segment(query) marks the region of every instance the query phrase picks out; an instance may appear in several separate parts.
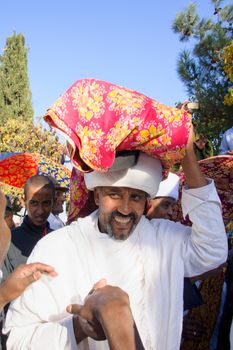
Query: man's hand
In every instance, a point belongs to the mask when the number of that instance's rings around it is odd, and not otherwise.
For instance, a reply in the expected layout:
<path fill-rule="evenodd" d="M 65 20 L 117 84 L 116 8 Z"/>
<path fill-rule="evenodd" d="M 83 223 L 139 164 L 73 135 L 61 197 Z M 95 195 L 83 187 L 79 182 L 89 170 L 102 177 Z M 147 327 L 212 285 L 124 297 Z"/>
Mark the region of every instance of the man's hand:
<path fill-rule="evenodd" d="M 0 307 L 3 308 L 5 304 L 10 302 L 20 296 L 24 291 L 31 283 L 36 282 L 40 278 L 42 274 L 46 274 L 53 277 L 57 275 L 53 267 L 42 263 L 32 263 L 30 264 L 19 265 L 8 277 L 0 286 Z"/>
<path fill-rule="evenodd" d="M 186 181 L 189 188 L 198 188 L 207 185 L 207 182 L 204 176 L 201 172 L 195 154 L 193 147 L 194 137 L 193 127 L 191 127 L 188 141 L 186 147 L 186 153 L 184 157 L 181 161 L 181 163 L 184 173 L 186 177 Z"/>
<path fill-rule="evenodd" d="M 67 306 L 67 312 L 73 314 L 73 326 L 77 344 L 87 337 L 90 337 L 96 340 L 105 340 L 106 338 L 102 327 L 98 320 L 94 315 L 94 308 L 93 304 L 95 303 L 93 296 L 90 300 L 90 296 L 99 288 L 106 286 L 106 281 L 107 280 L 103 279 L 95 284 L 85 299 L 84 305 L 74 304 Z"/>
<path fill-rule="evenodd" d="M 70 305 L 67 307 L 67 311 L 76 315 L 74 317 L 74 330 L 77 342 L 78 343 L 86 337 L 89 336 L 96 340 L 102 340 L 107 338 L 111 350 L 116 350 L 124 348 L 128 350 L 144 349 L 142 344 L 134 322 L 130 307 L 129 297 L 123 290 L 117 287 L 106 285 L 106 281 L 101 280 L 100 282 L 96 284 L 88 295 L 83 306 L 77 305 Z"/>

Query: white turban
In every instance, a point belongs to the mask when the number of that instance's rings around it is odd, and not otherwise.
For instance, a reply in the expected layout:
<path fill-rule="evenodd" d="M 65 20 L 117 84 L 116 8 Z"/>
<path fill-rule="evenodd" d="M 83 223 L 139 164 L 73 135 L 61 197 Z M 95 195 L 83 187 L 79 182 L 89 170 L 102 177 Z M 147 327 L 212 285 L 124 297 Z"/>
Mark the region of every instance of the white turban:
<path fill-rule="evenodd" d="M 132 156 L 125 156 L 123 161 L 116 158 L 112 168 L 108 172 L 104 173 L 93 171 L 93 172 L 84 174 L 84 177 L 87 189 L 92 190 L 96 187 L 126 187 L 141 190 L 147 193 L 151 198 L 155 197 L 162 179 L 162 168 L 160 160 L 159 160 L 139 151 L 139 155 L 136 164 L 131 164 L 130 167 L 123 166 L 124 168 L 122 169 L 122 162 L 123 164 L 127 163 L 127 158 L 129 164 L 132 160 Z M 120 162 L 120 170 L 118 165 Z"/>
<path fill-rule="evenodd" d="M 158 191 L 156 194 L 156 197 L 170 197 L 176 199 L 174 200 L 178 200 L 179 194 L 179 185 L 180 177 L 175 174 L 171 173 L 170 172 L 168 176 L 169 177 L 160 183 Z"/>

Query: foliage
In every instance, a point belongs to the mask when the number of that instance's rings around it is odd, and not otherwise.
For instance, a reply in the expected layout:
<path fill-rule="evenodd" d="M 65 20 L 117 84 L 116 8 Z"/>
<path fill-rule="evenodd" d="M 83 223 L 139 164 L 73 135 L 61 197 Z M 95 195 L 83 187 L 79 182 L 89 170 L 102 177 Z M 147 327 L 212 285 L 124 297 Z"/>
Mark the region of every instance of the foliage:
<path fill-rule="evenodd" d="M 27 69 L 27 53 L 28 51 L 25 47 L 25 40 L 23 35 L 14 33 L 12 36 L 6 39 L 6 45 L 3 53 L 0 57 L 0 124 L 4 124 L 9 118 L 16 118 L 19 120 L 33 120 L 33 111 L 31 97 L 31 92 L 29 84 Z"/>
<path fill-rule="evenodd" d="M 56 162 L 60 162 L 60 158 L 64 151 L 64 146 L 60 144 L 57 136 L 54 131 L 44 130 L 43 131 L 42 126 L 36 126 L 30 121 L 26 121 L 21 123 L 16 119 L 9 119 L 5 124 L 0 126 L 0 152 L 29 152 L 40 153 L 56 161 Z"/>
<path fill-rule="evenodd" d="M 233 40 L 230 45 L 224 48 L 223 56 L 224 62 L 224 70 L 227 75 L 232 83 L 233 83 Z M 224 97 L 224 103 L 227 105 L 233 105 L 233 90 L 232 86 L 229 90 L 228 94 Z"/>
<path fill-rule="evenodd" d="M 60 144 L 57 136 L 56 136 L 54 131 L 44 130 L 43 131 L 42 126 L 35 126 L 31 121 L 27 121 L 19 123 L 18 119 L 8 119 L 4 125 L 0 125 L 0 153 L 8 152 L 15 153 L 25 152 L 40 153 L 59 163 L 64 152 L 64 145 Z M 18 189 L 7 185 L 3 185 L 2 188 L 4 193 L 8 195 L 12 198 L 13 210 L 15 213 L 18 205 L 16 197 L 21 197 L 23 193 L 22 189 Z"/>
<path fill-rule="evenodd" d="M 220 140 L 219 136 L 226 130 L 232 126 L 232 121 L 233 111 L 232 106 L 224 105 L 224 97 L 227 93 L 231 85 L 230 79 L 224 72 L 222 55 L 224 48 L 230 44 L 232 37 L 233 5 L 222 7 L 223 0 L 212 0 L 213 7 L 213 15 L 209 18 L 200 18 L 196 11 L 196 5 L 192 4 L 183 12 L 177 14 L 173 24 L 173 31 L 179 34 L 180 42 L 189 41 L 190 50 L 185 49 L 179 54 L 177 67 L 178 73 L 186 88 L 190 100 L 199 102 L 199 109 L 193 113 L 193 118 L 199 131 L 212 141 L 216 153 L 217 153 Z"/>

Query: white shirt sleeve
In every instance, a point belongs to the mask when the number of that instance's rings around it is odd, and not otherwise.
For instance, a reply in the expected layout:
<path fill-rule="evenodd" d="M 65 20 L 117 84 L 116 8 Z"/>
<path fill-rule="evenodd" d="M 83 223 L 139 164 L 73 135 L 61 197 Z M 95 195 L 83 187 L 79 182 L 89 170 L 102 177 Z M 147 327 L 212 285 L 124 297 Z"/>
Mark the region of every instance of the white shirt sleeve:
<path fill-rule="evenodd" d="M 197 189 L 190 189 L 184 188 L 182 195 L 182 207 L 184 218 L 188 213 L 190 221 L 192 222 L 191 235 L 186 235 L 183 248 L 183 256 L 185 263 L 185 276 L 189 277 L 195 274 L 199 274 L 217 267 L 227 259 L 227 238 L 222 216 L 221 203 L 214 184 L 213 180 L 208 180 L 209 184 Z"/>

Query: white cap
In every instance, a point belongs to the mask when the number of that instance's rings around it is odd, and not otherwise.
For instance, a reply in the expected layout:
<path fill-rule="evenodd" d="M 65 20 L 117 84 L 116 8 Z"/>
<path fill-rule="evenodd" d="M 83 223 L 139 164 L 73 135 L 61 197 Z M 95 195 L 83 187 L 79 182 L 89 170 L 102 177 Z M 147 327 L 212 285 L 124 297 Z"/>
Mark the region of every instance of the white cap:
<path fill-rule="evenodd" d="M 163 181 L 160 183 L 158 191 L 155 197 L 170 197 L 176 199 L 174 200 L 178 200 L 179 194 L 179 183 L 180 179 L 177 175 L 173 173 L 169 173 L 168 178 Z"/>
<path fill-rule="evenodd" d="M 103 173 L 94 171 L 90 173 L 85 173 L 84 177 L 87 189 L 92 190 L 96 187 L 125 187 L 137 189 L 141 190 L 147 193 L 151 198 L 155 197 L 162 179 L 162 168 L 160 160 L 152 157 L 144 153 L 140 152 L 139 153 L 137 160 L 133 165 L 132 162 L 132 156 L 129 156 L 124 157 L 127 161 L 127 157 L 128 157 L 129 163 L 131 163 L 129 167 L 124 166 L 124 169 L 122 169 L 122 161 L 119 162 L 117 157 L 114 163 L 112 168 L 110 168 L 108 172 Z M 118 168 L 117 163 L 120 163 L 120 169 Z"/>

